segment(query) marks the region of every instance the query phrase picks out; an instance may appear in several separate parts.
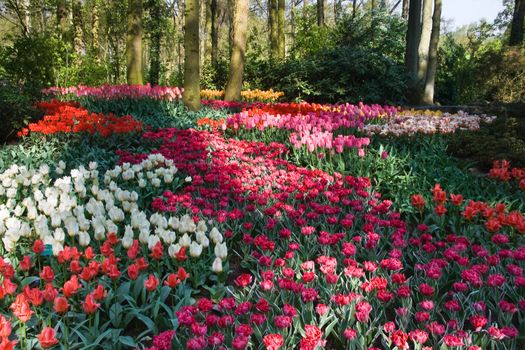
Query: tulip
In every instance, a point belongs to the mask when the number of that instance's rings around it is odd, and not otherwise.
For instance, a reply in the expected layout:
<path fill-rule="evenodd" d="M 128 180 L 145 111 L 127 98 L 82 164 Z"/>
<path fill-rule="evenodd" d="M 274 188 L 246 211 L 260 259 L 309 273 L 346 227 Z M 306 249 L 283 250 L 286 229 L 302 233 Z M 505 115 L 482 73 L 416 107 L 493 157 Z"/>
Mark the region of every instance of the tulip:
<path fill-rule="evenodd" d="M 51 327 L 47 327 L 42 330 L 42 331 L 37 337 L 42 348 L 45 349 L 52 347 L 58 343 L 58 339 L 56 337 L 55 330 Z"/>
<path fill-rule="evenodd" d="M 203 248 L 204 247 L 195 241 L 191 243 L 190 248 L 190 256 L 196 258 L 200 256 L 202 252 Z"/>

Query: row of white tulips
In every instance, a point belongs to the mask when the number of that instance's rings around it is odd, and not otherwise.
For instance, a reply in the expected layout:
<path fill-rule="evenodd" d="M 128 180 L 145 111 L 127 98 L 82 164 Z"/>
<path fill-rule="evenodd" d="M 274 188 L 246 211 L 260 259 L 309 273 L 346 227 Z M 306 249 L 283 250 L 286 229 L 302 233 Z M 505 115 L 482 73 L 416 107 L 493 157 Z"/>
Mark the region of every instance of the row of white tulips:
<path fill-rule="evenodd" d="M 92 240 L 103 241 L 110 232 L 116 233 L 121 239 L 124 248 L 128 249 L 136 238 L 151 249 L 160 241 L 167 246 L 169 255 L 174 258 L 183 246 L 187 248 L 190 256 L 197 259 L 212 243 L 215 257 L 212 266 L 214 272 L 222 272 L 222 262 L 226 259 L 228 252 L 222 235 L 215 226 L 209 230 L 207 223 L 201 220 L 197 223 L 187 214 L 178 217 L 161 213 L 148 214 L 144 209 L 150 203 L 142 203 L 140 193 L 146 193 L 155 188 L 168 188 L 178 176 L 177 170 L 172 161 L 159 154 L 153 154 L 140 163 L 132 165 L 128 163 L 113 168 L 105 172 L 100 181 L 96 163 L 92 162 L 86 167 L 81 166 L 70 171 L 69 175 L 65 175 L 66 163 L 60 162 L 54 170 L 56 175 L 54 180 L 49 166 L 43 165 L 38 169 L 29 169 L 23 166 L 13 165 L 0 175 L 0 208 L 0 233 L 4 247 L 8 251 L 13 251 L 21 238 L 40 239 L 52 246 L 53 254 L 57 255 L 63 248 L 65 244 L 78 244 L 83 247 L 89 246 Z M 190 182 L 189 176 L 183 181 Z"/>

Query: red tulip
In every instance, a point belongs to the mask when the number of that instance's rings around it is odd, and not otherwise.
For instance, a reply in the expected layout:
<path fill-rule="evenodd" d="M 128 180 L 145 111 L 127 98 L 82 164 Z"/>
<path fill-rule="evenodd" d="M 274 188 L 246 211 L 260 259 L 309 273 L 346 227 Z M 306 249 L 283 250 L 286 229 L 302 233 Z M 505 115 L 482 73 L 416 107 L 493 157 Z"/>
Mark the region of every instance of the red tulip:
<path fill-rule="evenodd" d="M 68 301 L 65 297 L 59 297 L 55 299 L 54 302 L 53 310 L 59 314 L 64 314 L 69 310 L 69 306 Z"/>
<path fill-rule="evenodd" d="M 86 298 L 85 302 L 83 302 L 83 309 L 86 314 L 91 314 L 95 313 L 98 308 L 99 308 L 100 304 L 96 303 L 93 295 L 92 294 L 88 294 Z"/>
<path fill-rule="evenodd" d="M 28 302 L 24 294 L 19 294 L 11 305 L 10 308 L 13 312 L 13 313 L 20 321 L 24 323 L 30 320 L 34 312 L 31 310 Z"/>
<path fill-rule="evenodd" d="M 52 347 L 58 343 L 58 339 L 56 337 L 55 330 L 51 327 L 47 327 L 43 329 L 41 333 L 37 336 L 40 343 L 40 346 L 44 349 L 46 349 Z"/>
<path fill-rule="evenodd" d="M 159 280 L 152 274 L 151 274 L 148 279 L 144 282 L 146 289 L 150 292 L 154 291 L 157 287 L 159 283 Z"/>

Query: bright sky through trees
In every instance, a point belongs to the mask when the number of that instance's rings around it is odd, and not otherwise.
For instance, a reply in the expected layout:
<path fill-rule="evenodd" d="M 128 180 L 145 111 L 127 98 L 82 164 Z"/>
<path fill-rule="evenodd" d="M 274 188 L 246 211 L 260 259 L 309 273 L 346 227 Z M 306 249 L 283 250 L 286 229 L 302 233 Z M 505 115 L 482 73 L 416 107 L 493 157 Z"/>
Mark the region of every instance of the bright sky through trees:
<path fill-rule="evenodd" d="M 499 12 L 503 9 L 502 0 L 443 0 L 443 17 L 448 20 L 449 19 L 453 20 L 452 26 L 459 27 L 465 25 L 484 19 L 490 22 L 494 20 Z"/>

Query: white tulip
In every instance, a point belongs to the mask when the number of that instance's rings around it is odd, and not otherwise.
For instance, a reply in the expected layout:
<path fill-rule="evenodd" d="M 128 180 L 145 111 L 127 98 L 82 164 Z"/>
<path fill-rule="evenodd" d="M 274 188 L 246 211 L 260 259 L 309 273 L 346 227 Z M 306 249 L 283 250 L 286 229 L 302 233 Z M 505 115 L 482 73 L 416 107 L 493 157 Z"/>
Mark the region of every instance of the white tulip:
<path fill-rule="evenodd" d="M 222 243 L 223 239 L 223 237 L 222 235 L 216 227 L 213 227 L 209 235 L 214 244 L 221 243 Z"/>
<path fill-rule="evenodd" d="M 185 247 L 189 247 L 191 243 L 191 238 L 186 233 L 181 237 L 179 238 L 179 242 L 178 242 L 181 246 Z"/>
<path fill-rule="evenodd" d="M 214 273 L 220 273 L 223 271 L 222 260 L 218 257 L 214 259 L 212 266 L 212 268 L 211 268 Z"/>
<path fill-rule="evenodd" d="M 65 241 L 65 234 L 62 228 L 56 228 L 54 231 L 53 238 L 54 236 L 55 241 L 62 243 Z"/>
<path fill-rule="evenodd" d="M 198 244 L 197 242 L 193 241 L 190 246 L 190 256 L 191 256 L 195 258 L 199 257 L 201 254 L 203 249 L 202 245 Z"/>
<path fill-rule="evenodd" d="M 84 247 L 88 246 L 91 240 L 90 235 L 86 232 L 82 232 L 84 231 L 80 232 L 78 236 L 79 240 L 79 244 L 83 247 Z"/>
<path fill-rule="evenodd" d="M 226 243 L 220 243 L 214 246 L 214 252 L 216 256 L 217 257 L 223 260 L 226 259 L 228 253 Z"/>

